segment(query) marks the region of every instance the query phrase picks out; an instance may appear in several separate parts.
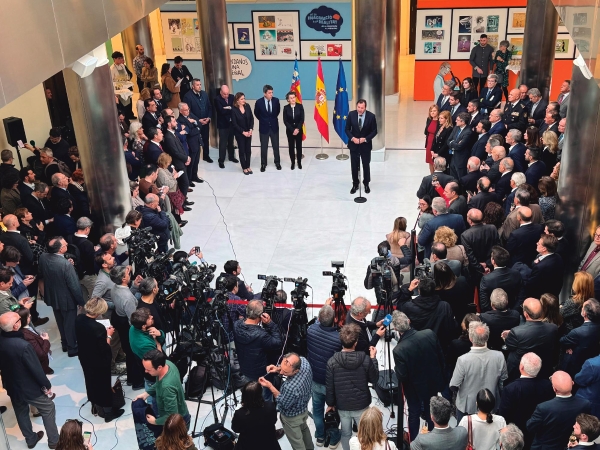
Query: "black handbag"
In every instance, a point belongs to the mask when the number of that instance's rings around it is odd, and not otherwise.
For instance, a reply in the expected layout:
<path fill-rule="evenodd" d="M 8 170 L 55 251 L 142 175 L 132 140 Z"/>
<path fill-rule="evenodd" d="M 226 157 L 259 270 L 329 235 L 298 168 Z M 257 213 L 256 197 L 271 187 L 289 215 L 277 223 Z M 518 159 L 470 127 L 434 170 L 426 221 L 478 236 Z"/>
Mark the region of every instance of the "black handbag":
<path fill-rule="evenodd" d="M 120 380 L 118 378 L 112 388 L 113 392 L 112 403 L 113 410 L 117 410 L 121 408 L 125 405 L 125 398 L 123 388 Z"/>

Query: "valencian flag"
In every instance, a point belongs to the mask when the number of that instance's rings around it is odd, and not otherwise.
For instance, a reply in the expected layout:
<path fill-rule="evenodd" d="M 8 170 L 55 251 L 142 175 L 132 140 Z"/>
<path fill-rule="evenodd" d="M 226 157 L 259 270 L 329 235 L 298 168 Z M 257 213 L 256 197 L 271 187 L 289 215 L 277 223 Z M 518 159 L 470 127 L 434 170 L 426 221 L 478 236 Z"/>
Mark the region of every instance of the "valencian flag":
<path fill-rule="evenodd" d="M 326 93 L 321 61 L 319 56 L 318 61 L 316 83 L 314 118 L 316 122 L 318 130 L 325 140 L 329 143 L 328 120 L 328 113 Z"/>
<path fill-rule="evenodd" d="M 299 73 L 297 58 L 297 53 L 295 62 L 294 67 L 292 82 L 290 89 L 290 92 L 294 92 L 296 95 L 297 103 L 302 104 L 302 98 Z M 302 131 L 303 135 L 302 136 L 302 140 L 306 140 L 306 129 L 303 123 Z"/>
<path fill-rule="evenodd" d="M 346 88 L 346 79 L 342 61 L 340 58 L 339 65 L 339 69 L 336 87 L 335 104 L 333 114 L 333 123 L 335 131 L 346 145 L 348 144 L 348 137 L 345 132 L 346 123 L 349 111 L 348 94 Z"/>

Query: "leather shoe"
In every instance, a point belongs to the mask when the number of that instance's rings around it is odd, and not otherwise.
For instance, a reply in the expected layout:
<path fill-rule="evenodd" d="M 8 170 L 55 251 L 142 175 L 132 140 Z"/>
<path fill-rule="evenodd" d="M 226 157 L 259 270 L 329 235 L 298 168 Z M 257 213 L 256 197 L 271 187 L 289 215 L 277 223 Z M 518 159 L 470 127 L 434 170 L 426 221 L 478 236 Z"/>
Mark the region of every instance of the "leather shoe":
<path fill-rule="evenodd" d="M 365 184 L 364 183 L 365 193 L 367 193 L 367 194 L 371 192 L 369 185 L 370 184 Z"/>
<path fill-rule="evenodd" d="M 187 206 L 183 206 L 182 209 L 185 211 L 190 211 L 193 209 Z"/>
<path fill-rule="evenodd" d="M 51 375 L 55 373 L 55 371 L 53 369 L 49 368 L 48 369 L 47 375 Z"/>
<path fill-rule="evenodd" d="M 44 432 L 42 431 L 38 431 L 36 434 L 36 440 L 34 444 L 33 442 L 33 445 L 28 444 L 27 447 L 30 449 L 34 448 L 37 444 L 43 437 L 44 436 Z"/>
<path fill-rule="evenodd" d="M 350 193 L 351 194 L 357 193 L 355 192 L 358 190 L 358 186 L 353 185 L 351 190 Z"/>
<path fill-rule="evenodd" d="M 203 159 L 203 160 L 208 163 L 213 163 L 213 161 L 209 156 Z"/>
<path fill-rule="evenodd" d="M 223 162 L 220 162 L 218 163 L 220 168 L 223 169 L 225 168 L 225 166 Z"/>
<path fill-rule="evenodd" d="M 189 193 L 193 192 L 193 189 L 190 188 L 189 187 L 187 192 Z"/>
<path fill-rule="evenodd" d="M 280 440 L 285 434 L 283 428 L 281 428 L 276 430 L 276 434 L 277 440 Z"/>
<path fill-rule="evenodd" d="M 54 443 L 56 444 L 48 444 L 48 448 L 54 450 L 52 449 L 56 449 L 58 445 L 58 443 Z"/>
<path fill-rule="evenodd" d="M 263 172 L 265 172 L 266 166 L 267 165 L 261 165 L 260 171 Z"/>
<path fill-rule="evenodd" d="M 180 228 L 184 227 L 188 222 L 187 220 L 183 220 L 178 224 Z"/>
<path fill-rule="evenodd" d="M 293 161 L 291 164 L 291 170 L 294 170 L 295 168 L 295 164 Z"/>
<path fill-rule="evenodd" d="M 302 169 L 302 166 L 301 161 L 298 161 L 297 165 L 298 167 L 298 169 Z"/>
<path fill-rule="evenodd" d="M 183 206 L 190 206 L 194 205 L 195 202 L 191 201 L 185 200 L 183 204 L 185 205 Z"/>
<path fill-rule="evenodd" d="M 49 318 L 45 317 L 44 318 L 40 317 L 35 321 L 32 321 L 34 326 L 40 326 L 46 324 L 49 320 Z"/>
<path fill-rule="evenodd" d="M 277 170 L 281 170 L 282 168 L 280 164 L 276 164 L 276 166 Z"/>
<path fill-rule="evenodd" d="M 194 182 L 190 182 L 189 185 L 191 187 L 195 187 L 195 186 Z"/>
<path fill-rule="evenodd" d="M 68 357 L 76 357 L 78 356 L 78 352 L 73 353 L 69 354 L 68 353 Z"/>
<path fill-rule="evenodd" d="M 233 158 L 231 159 L 228 160 L 234 163 L 239 163 L 239 160 L 235 158 Z"/>
<path fill-rule="evenodd" d="M 193 182 L 198 183 L 202 183 L 205 181 L 199 178 L 196 178 L 192 180 Z"/>

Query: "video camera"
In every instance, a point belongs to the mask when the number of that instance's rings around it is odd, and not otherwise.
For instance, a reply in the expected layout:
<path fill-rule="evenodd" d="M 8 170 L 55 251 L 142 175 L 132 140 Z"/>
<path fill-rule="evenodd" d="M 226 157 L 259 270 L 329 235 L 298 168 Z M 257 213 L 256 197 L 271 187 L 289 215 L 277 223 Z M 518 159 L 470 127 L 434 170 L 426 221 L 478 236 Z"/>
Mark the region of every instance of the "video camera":
<path fill-rule="evenodd" d="M 258 279 L 265 280 L 261 294 L 261 298 L 265 303 L 264 309 L 264 313 L 271 315 L 273 314 L 275 299 L 277 291 L 278 283 L 282 280 L 276 276 L 272 276 L 262 275 L 258 274 Z"/>
<path fill-rule="evenodd" d="M 417 278 L 421 280 L 429 278 L 433 278 L 432 267 L 430 264 L 421 264 L 416 266 L 415 267 L 415 278 Z"/>
<path fill-rule="evenodd" d="M 308 284 L 307 283 L 307 278 L 298 277 L 297 279 L 285 277 L 284 280 L 286 282 L 291 282 L 295 284 L 295 288 L 291 291 L 290 295 L 293 303 L 295 312 L 306 311 L 307 306 L 304 298 L 308 297 L 309 295 L 307 291 Z"/>
<path fill-rule="evenodd" d="M 336 272 L 328 271 L 323 271 L 323 276 L 329 276 L 333 277 L 331 292 L 332 297 L 334 302 L 332 306 L 334 310 L 334 324 L 339 327 L 344 326 L 346 315 L 346 309 L 344 301 L 344 296 L 348 288 L 346 284 L 346 278 L 344 274 L 340 272 L 340 269 L 344 267 L 344 261 L 332 261 L 331 263 L 332 267 L 336 268 Z"/>

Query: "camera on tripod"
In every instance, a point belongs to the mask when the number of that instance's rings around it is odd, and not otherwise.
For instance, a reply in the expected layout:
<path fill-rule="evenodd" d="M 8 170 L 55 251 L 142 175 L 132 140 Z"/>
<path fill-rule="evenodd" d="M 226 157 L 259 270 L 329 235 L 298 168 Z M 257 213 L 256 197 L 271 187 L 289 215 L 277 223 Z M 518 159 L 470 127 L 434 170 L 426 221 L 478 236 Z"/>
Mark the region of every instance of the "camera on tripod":
<path fill-rule="evenodd" d="M 257 279 L 265 281 L 261 294 L 261 298 L 265 303 L 263 311 L 268 314 L 272 315 L 274 309 L 274 305 L 277 292 L 278 282 L 283 281 L 276 276 L 269 275 L 261 275 L 259 274 Z"/>
<path fill-rule="evenodd" d="M 429 279 L 433 278 L 432 269 L 431 265 L 427 264 L 421 264 L 416 266 L 415 267 L 415 278 L 417 278 L 421 280 L 429 278 Z"/>
<path fill-rule="evenodd" d="M 348 288 L 346 284 L 346 276 L 339 270 L 344 267 L 344 261 L 332 261 L 330 265 L 337 270 L 335 272 L 329 271 L 323 271 L 323 276 L 331 276 L 333 279 L 331 291 L 331 295 L 333 299 L 334 319 L 334 324 L 339 327 L 344 326 L 346 315 L 346 308 L 344 302 L 344 296 Z"/>
<path fill-rule="evenodd" d="M 294 307 L 294 311 L 306 311 L 307 306 L 304 300 L 304 298 L 308 297 L 309 295 L 307 291 L 308 284 L 306 283 L 308 282 L 307 278 L 298 277 L 297 279 L 286 277 L 284 279 L 285 282 L 291 282 L 295 284 L 295 288 L 290 293 Z"/>

